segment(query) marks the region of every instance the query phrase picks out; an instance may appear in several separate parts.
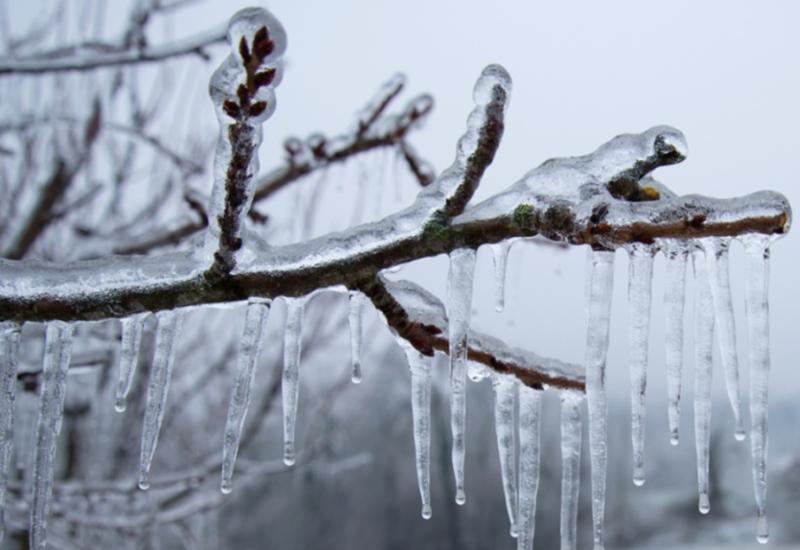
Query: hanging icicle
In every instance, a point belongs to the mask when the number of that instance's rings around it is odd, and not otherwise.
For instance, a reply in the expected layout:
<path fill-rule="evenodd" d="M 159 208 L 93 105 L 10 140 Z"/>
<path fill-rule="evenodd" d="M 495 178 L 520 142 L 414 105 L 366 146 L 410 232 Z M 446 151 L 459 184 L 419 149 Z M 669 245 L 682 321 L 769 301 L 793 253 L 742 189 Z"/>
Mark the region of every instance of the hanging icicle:
<path fill-rule="evenodd" d="M 769 539 L 766 510 L 768 419 L 768 383 L 770 367 L 769 336 L 769 251 L 770 237 L 766 235 L 754 234 L 741 238 L 746 254 L 746 308 L 749 344 L 750 382 L 751 453 L 752 457 L 754 490 L 757 510 L 757 539 L 759 543 L 767 543 Z"/>
<path fill-rule="evenodd" d="M 115 411 L 124 412 L 127 405 L 126 400 L 132 386 L 135 371 L 138 364 L 143 324 L 148 314 L 140 314 L 121 320 L 122 333 L 119 365 L 118 382 L 116 390 Z"/>
<path fill-rule="evenodd" d="M 587 293 L 588 297 L 588 309 L 587 340 L 585 356 L 586 372 L 586 390 L 589 415 L 589 432 L 592 494 L 593 529 L 594 549 L 600 550 L 604 548 L 603 538 L 607 463 L 607 398 L 605 390 L 605 370 L 609 339 L 610 322 L 614 269 L 614 251 L 597 250 L 592 253 Z"/>
<path fill-rule="evenodd" d="M 745 437 L 741 413 L 741 400 L 739 382 L 739 372 L 736 339 L 736 331 L 729 276 L 729 261 L 728 254 L 730 238 L 712 238 L 700 239 L 705 250 L 715 314 L 715 326 L 720 349 L 720 353 L 725 372 L 726 387 L 734 416 L 735 426 L 735 439 L 742 441 Z"/>
<path fill-rule="evenodd" d="M 561 496 L 560 531 L 561 539 L 561 550 L 577 550 L 577 528 L 582 436 L 582 428 L 581 409 L 584 396 L 565 391 L 561 397 L 561 447 L 562 463 Z"/>
<path fill-rule="evenodd" d="M 413 347 L 401 340 L 400 342 L 406 354 L 411 374 L 411 395 L 413 430 L 416 470 L 422 506 L 421 514 L 424 519 L 429 519 L 432 515 L 430 492 L 430 447 L 431 407 L 430 403 L 431 395 L 431 364 L 432 358 L 421 354 Z"/>
<path fill-rule="evenodd" d="M 244 327 L 237 358 L 236 373 L 232 390 L 227 416 L 223 443 L 221 481 L 220 490 L 226 494 L 232 492 L 232 482 L 233 472 L 238 452 L 244 422 L 250 402 L 252 385 L 259 358 L 263 336 L 263 328 L 269 312 L 270 301 L 252 298 L 248 302 L 245 315 Z"/>
<path fill-rule="evenodd" d="M 182 322 L 183 313 L 178 311 L 161 311 L 156 314 L 157 324 L 154 355 L 149 377 L 142 431 L 140 461 L 139 486 L 143 491 L 150 487 L 149 477 L 150 469 L 158 441 L 159 434 L 165 411 L 167 398 L 176 352 L 176 346 Z"/>
<path fill-rule="evenodd" d="M 541 392 L 521 384 L 519 395 L 519 439 L 520 443 L 519 460 L 519 512 L 517 546 L 518 550 L 531 550 L 533 546 L 535 530 L 536 502 L 539 482 L 540 452 L 541 398 Z"/>
<path fill-rule="evenodd" d="M 505 305 L 505 294 L 507 266 L 509 251 L 514 241 L 510 240 L 504 240 L 498 243 L 491 245 L 491 249 L 493 254 L 493 260 L 495 279 L 495 293 L 496 311 L 503 312 Z"/>
<path fill-rule="evenodd" d="M 363 313 L 365 302 L 363 295 L 357 291 L 349 291 L 349 313 L 348 315 L 350 335 L 352 370 L 351 379 L 354 384 L 360 384 L 362 380 L 361 351 L 362 347 L 363 319 Z"/>
<path fill-rule="evenodd" d="M 677 445 L 679 440 L 681 383 L 683 360 L 683 347 L 685 296 L 685 286 L 687 259 L 688 253 L 684 245 L 669 244 L 665 250 L 665 268 L 666 278 L 664 296 L 665 322 L 665 362 L 667 378 L 668 404 L 668 417 L 671 445 Z"/>
<path fill-rule="evenodd" d="M 448 279 L 449 346 L 451 375 L 451 422 L 453 443 L 452 450 L 452 463 L 454 471 L 456 486 L 455 502 L 462 506 L 466 501 L 464 484 L 465 436 L 466 405 L 467 343 L 473 288 L 473 281 L 475 262 L 475 249 L 463 248 L 451 251 Z"/>
<path fill-rule="evenodd" d="M 497 443 L 502 481 L 506 507 L 510 523 L 510 533 L 512 537 L 516 537 L 518 533 L 517 519 L 518 515 L 517 507 L 518 501 L 517 493 L 516 456 L 517 405 L 518 397 L 518 382 L 516 378 L 511 376 L 495 375 L 492 380 L 495 398 L 494 417 Z"/>
<path fill-rule="evenodd" d="M 284 463 L 289 466 L 293 465 L 296 459 L 295 444 L 295 433 L 299 387 L 299 370 L 301 354 L 304 299 L 286 299 L 286 317 L 284 333 L 284 361 L 282 379 L 283 423 L 284 435 Z"/>
<path fill-rule="evenodd" d="M 0 542 L 2 542 L 5 529 L 5 501 L 9 470 L 11 463 L 14 438 L 14 427 L 18 358 L 20 331 L 20 326 L 15 323 L 0 323 Z"/>
<path fill-rule="evenodd" d="M 644 458 L 645 424 L 646 376 L 652 296 L 652 274 L 654 249 L 650 246 L 635 242 L 627 248 L 630 257 L 629 264 L 629 287 L 628 291 L 629 309 L 629 361 L 631 381 L 631 410 L 632 426 L 631 430 L 633 454 L 633 483 L 639 487 L 645 483 Z"/>
<path fill-rule="evenodd" d="M 30 548 L 38 550 L 47 548 L 47 523 L 52 492 L 57 441 L 61 429 L 68 371 L 71 355 L 72 334 L 73 328 L 69 323 L 54 321 L 47 324 L 46 330 L 44 359 L 40 384 L 39 413 L 37 421 L 33 479 L 33 498 L 30 508 L 31 512 L 30 527 Z"/>
<path fill-rule="evenodd" d="M 694 334 L 695 358 L 694 393 L 694 417 L 698 486 L 698 509 L 703 514 L 710 512 L 709 481 L 710 426 L 712 403 L 711 395 L 713 362 L 713 346 L 715 322 L 713 303 L 705 253 L 700 247 L 692 251 L 696 292 L 694 320 L 695 324 Z"/>

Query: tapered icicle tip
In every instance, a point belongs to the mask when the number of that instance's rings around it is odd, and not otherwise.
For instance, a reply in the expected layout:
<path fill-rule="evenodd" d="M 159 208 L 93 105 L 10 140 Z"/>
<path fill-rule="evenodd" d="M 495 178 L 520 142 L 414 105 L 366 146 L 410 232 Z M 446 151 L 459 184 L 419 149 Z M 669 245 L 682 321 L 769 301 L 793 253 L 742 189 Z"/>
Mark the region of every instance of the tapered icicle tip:
<path fill-rule="evenodd" d="M 505 68 L 497 64 L 491 64 L 484 69 L 476 83 L 473 93 L 473 99 L 476 105 L 488 105 L 492 100 L 494 87 L 499 87 L 509 96 L 512 84 L 511 77 Z"/>
<path fill-rule="evenodd" d="M 511 524 L 510 529 L 510 536 L 515 539 L 518 538 L 519 531 L 517 525 L 515 524 Z"/>
<path fill-rule="evenodd" d="M 221 482 L 220 489 L 221 493 L 226 494 L 226 495 L 231 493 L 233 489 L 233 488 L 231 480 L 224 480 Z"/>
<path fill-rule="evenodd" d="M 769 542 L 768 524 L 766 515 L 760 515 L 757 520 L 757 533 L 756 537 L 757 541 L 761 544 L 765 544 Z"/>
<path fill-rule="evenodd" d="M 735 440 L 740 442 L 745 440 L 746 438 L 746 433 L 744 429 L 740 424 L 736 429 L 735 434 L 734 433 Z"/>
<path fill-rule="evenodd" d="M 432 516 L 432 510 L 430 506 L 431 505 L 426 505 L 422 507 L 421 513 L 421 517 L 426 520 L 430 519 Z"/>
<path fill-rule="evenodd" d="M 705 493 L 701 493 L 699 496 L 698 507 L 699 512 L 705 515 L 710 512 L 710 502 L 709 495 Z"/>
<path fill-rule="evenodd" d="M 464 505 L 466 501 L 466 497 L 465 492 L 463 488 L 458 488 L 456 492 L 455 500 L 456 504 L 460 506 Z"/>
<path fill-rule="evenodd" d="M 138 483 L 138 486 L 140 489 L 145 491 L 149 489 L 151 485 L 149 479 L 149 475 L 144 473 L 143 472 L 140 476 Z"/>
<path fill-rule="evenodd" d="M 354 384 L 361 384 L 363 377 L 362 379 L 361 363 L 354 363 L 353 365 L 351 377 L 351 382 Z"/>
<path fill-rule="evenodd" d="M 643 468 L 635 468 L 633 474 L 633 482 L 638 488 L 644 485 L 646 480 L 645 475 Z"/>
<path fill-rule="evenodd" d="M 678 446 L 679 442 L 679 434 L 677 430 L 674 431 L 670 433 L 670 445 L 674 446 Z"/>
<path fill-rule="evenodd" d="M 114 408 L 116 412 L 120 413 L 125 412 L 125 411 L 127 407 L 127 400 L 124 398 L 118 398 L 115 402 Z"/>
<path fill-rule="evenodd" d="M 295 449 L 293 443 L 286 443 L 284 450 L 283 460 L 286 466 L 293 466 L 296 461 Z"/>

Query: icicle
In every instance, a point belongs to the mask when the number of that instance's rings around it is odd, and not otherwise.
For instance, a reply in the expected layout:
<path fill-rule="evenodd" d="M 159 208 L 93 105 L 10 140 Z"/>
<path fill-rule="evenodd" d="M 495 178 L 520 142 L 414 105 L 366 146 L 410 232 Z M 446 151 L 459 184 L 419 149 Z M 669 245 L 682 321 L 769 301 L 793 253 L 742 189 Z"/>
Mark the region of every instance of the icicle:
<path fill-rule="evenodd" d="M 472 299 L 475 258 L 475 250 L 467 248 L 460 248 L 450 253 L 450 264 L 448 278 L 449 345 L 451 376 L 451 422 L 453 443 L 452 452 L 452 461 L 456 485 L 456 503 L 462 506 L 465 502 L 464 477 L 466 401 L 467 341 Z"/>
<path fill-rule="evenodd" d="M 730 286 L 728 253 L 730 238 L 706 238 L 701 240 L 706 253 L 706 257 L 716 320 L 715 320 L 717 336 L 720 348 L 720 353 L 725 372 L 726 386 L 735 421 L 735 438 L 742 441 L 745 437 L 741 414 L 741 398 L 740 394 L 735 321 Z"/>
<path fill-rule="evenodd" d="M 577 525 L 580 478 L 581 448 L 582 442 L 581 437 L 582 423 L 581 416 L 582 396 L 569 393 L 563 393 L 561 399 L 561 448 L 562 462 L 560 527 L 561 541 L 561 550 L 575 550 L 577 546 Z"/>
<path fill-rule="evenodd" d="M 5 524 L 5 498 L 14 437 L 14 420 L 17 380 L 18 352 L 19 348 L 20 326 L 15 323 L 0 323 L 0 330 L 0 543 L 3 539 Z"/>
<path fill-rule="evenodd" d="M 352 372 L 351 379 L 354 384 L 360 384 L 362 380 L 361 355 L 362 341 L 364 299 L 362 294 L 356 291 L 349 292 L 349 313 L 348 317 L 349 321 L 351 350 Z"/>
<path fill-rule="evenodd" d="M 47 324 L 43 365 L 40 383 L 39 414 L 37 422 L 33 480 L 33 500 L 31 504 L 30 537 L 30 548 L 35 549 L 44 549 L 47 545 L 46 537 L 50 500 L 52 492 L 55 456 L 58 437 L 61 429 L 68 371 L 71 354 L 72 326 L 59 320 Z"/>
<path fill-rule="evenodd" d="M 260 352 L 264 325 L 269 312 L 270 301 L 252 298 L 248 301 L 245 317 L 243 333 L 237 358 L 236 373 L 228 410 L 223 443 L 221 481 L 220 490 L 226 494 L 232 492 L 232 478 L 245 417 L 250 403 L 251 389 Z"/>
<path fill-rule="evenodd" d="M 629 361 L 631 381 L 631 397 L 633 464 L 633 483 L 639 487 L 645 483 L 644 460 L 646 373 L 648 356 L 652 280 L 653 250 L 650 246 L 639 243 L 635 243 L 628 248 L 630 257 L 629 266 L 629 285 L 628 296 L 630 312 L 629 343 Z"/>
<path fill-rule="evenodd" d="M 493 259 L 495 278 L 495 291 L 496 309 L 499 313 L 504 310 L 505 302 L 505 291 L 506 271 L 509 252 L 513 241 L 509 240 L 505 240 L 491 246 L 493 254 Z"/>
<path fill-rule="evenodd" d="M 667 249 L 665 255 L 665 263 L 666 279 L 664 296 L 665 320 L 665 361 L 667 377 L 668 404 L 668 415 L 670 434 L 670 441 L 671 445 L 677 445 L 679 441 L 681 382 L 683 359 L 683 344 L 686 270 L 687 262 L 687 252 L 684 247 L 672 247 Z"/>
<path fill-rule="evenodd" d="M 295 448 L 295 432 L 299 386 L 299 367 L 301 355 L 302 333 L 302 324 L 304 303 L 303 299 L 286 299 L 287 306 L 284 337 L 284 360 L 282 380 L 283 421 L 284 435 L 284 463 L 289 466 L 293 465 L 296 459 Z"/>
<path fill-rule="evenodd" d="M 406 354 L 411 374 L 411 397 L 416 469 L 418 482 L 422 505 L 421 515 L 425 519 L 429 519 L 432 515 L 430 492 L 430 435 L 431 415 L 430 408 L 431 386 L 431 362 L 432 358 L 421 354 L 414 348 L 403 341 L 400 342 Z"/>
<path fill-rule="evenodd" d="M 591 255 L 591 270 L 588 287 L 588 309 L 587 340 L 585 356 L 586 370 L 586 386 L 589 415 L 589 430 L 592 496 L 593 527 L 594 550 L 602 550 L 604 546 L 603 539 L 607 462 L 607 398 L 605 390 L 605 370 L 609 339 L 610 319 L 613 288 L 614 262 L 614 252 L 598 250 Z"/>
<path fill-rule="evenodd" d="M 140 460 L 139 486 L 143 491 L 150 487 L 149 477 L 150 469 L 158 441 L 159 434 L 165 411 L 167 398 L 175 357 L 177 340 L 182 322 L 182 312 L 170 311 L 156 312 L 157 325 L 154 355 L 149 377 L 142 430 Z"/>
<path fill-rule="evenodd" d="M 692 252 L 696 288 L 694 341 L 695 352 L 694 401 L 694 419 L 699 501 L 698 508 L 701 513 L 706 514 L 710 511 L 709 486 L 709 467 L 710 427 L 712 403 L 711 394 L 712 380 L 714 327 L 715 322 L 710 284 L 705 253 L 702 249 L 698 248 Z"/>
<path fill-rule="evenodd" d="M 516 462 L 516 429 L 517 425 L 516 412 L 518 397 L 518 383 L 516 378 L 508 376 L 497 375 L 492 378 L 495 397 L 494 417 L 497 443 L 505 502 L 510 522 L 510 532 L 512 537 L 516 537 L 518 533 L 517 490 Z"/>
<path fill-rule="evenodd" d="M 770 366 L 769 339 L 769 248 L 770 236 L 755 234 L 742 238 L 746 254 L 746 307 L 749 344 L 750 384 L 751 449 L 753 468 L 753 477 L 757 515 L 757 539 L 759 543 L 767 543 L 769 538 L 766 513 L 768 420 L 768 381 Z"/>
<path fill-rule="evenodd" d="M 541 392 L 521 384 L 519 399 L 519 438 L 520 444 L 519 463 L 519 508 L 517 550 L 529 550 L 533 548 L 535 526 L 536 504 L 539 480 L 540 448 Z"/>
<path fill-rule="evenodd" d="M 147 314 L 141 314 L 121 320 L 122 330 L 122 338 L 119 365 L 119 375 L 116 393 L 115 410 L 119 412 L 124 412 L 127 404 L 126 402 L 127 396 L 132 386 L 133 378 L 138 362 L 142 331 L 143 325 L 146 318 Z"/>

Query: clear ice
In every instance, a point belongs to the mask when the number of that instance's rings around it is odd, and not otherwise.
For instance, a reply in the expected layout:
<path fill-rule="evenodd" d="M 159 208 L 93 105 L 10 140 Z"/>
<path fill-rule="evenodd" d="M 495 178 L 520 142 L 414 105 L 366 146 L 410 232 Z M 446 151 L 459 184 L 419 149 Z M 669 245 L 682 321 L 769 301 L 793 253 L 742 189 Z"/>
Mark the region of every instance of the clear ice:
<path fill-rule="evenodd" d="M 303 310 L 304 310 L 304 299 L 286 299 L 286 318 L 284 332 L 284 359 L 282 381 L 283 422 L 284 438 L 284 448 L 283 459 L 285 464 L 289 466 L 293 465 L 296 459 L 295 442 L 296 421 L 299 391 L 299 371 L 301 355 Z"/>

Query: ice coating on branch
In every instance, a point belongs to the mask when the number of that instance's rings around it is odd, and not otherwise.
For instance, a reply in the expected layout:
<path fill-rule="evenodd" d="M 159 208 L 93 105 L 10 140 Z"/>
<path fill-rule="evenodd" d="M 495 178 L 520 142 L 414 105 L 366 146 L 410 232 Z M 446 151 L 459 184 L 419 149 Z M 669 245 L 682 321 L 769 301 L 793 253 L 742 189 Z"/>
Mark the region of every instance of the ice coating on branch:
<path fill-rule="evenodd" d="M 20 330 L 19 324 L 11 323 L 0 323 L 0 542 L 2 542 L 5 528 L 5 521 L 6 491 L 12 456 L 12 450 L 14 439 L 14 426 Z"/>
<path fill-rule="evenodd" d="M 451 397 L 452 461 L 456 485 L 456 503 L 462 505 L 465 501 L 464 476 L 467 360 L 469 324 L 470 320 L 476 251 L 467 247 L 451 251 L 448 278 L 449 351 L 451 376 Z"/>
<path fill-rule="evenodd" d="M 293 465 L 296 459 L 295 446 L 295 431 L 299 390 L 299 373 L 302 339 L 302 326 L 304 306 L 304 299 L 286 299 L 286 318 L 284 330 L 284 359 L 282 381 L 283 422 L 284 440 L 284 448 L 283 459 L 285 464 L 289 466 Z"/>
<path fill-rule="evenodd" d="M 562 464 L 560 530 L 562 550 L 577 550 L 577 527 L 582 437 L 582 426 L 581 409 L 583 401 L 583 396 L 570 392 L 564 392 L 561 397 L 561 450 Z"/>
<path fill-rule="evenodd" d="M 406 76 L 401 73 L 397 73 L 386 81 L 370 100 L 357 114 L 357 132 L 364 132 L 380 115 L 391 100 L 401 92 L 406 83 Z"/>
<path fill-rule="evenodd" d="M 503 311 L 505 304 L 505 287 L 508 256 L 513 240 L 508 239 L 495 244 L 491 245 L 491 249 L 493 254 L 493 261 L 495 280 L 495 296 L 496 310 L 499 312 Z"/>
<path fill-rule="evenodd" d="M 262 138 L 262 123 L 274 113 L 276 103 L 274 90 L 282 76 L 282 56 L 286 48 L 286 34 L 281 24 L 271 13 L 261 8 L 246 8 L 236 13 L 230 20 L 227 36 L 232 52 L 212 75 L 209 85 L 209 91 L 220 124 L 220 133 L 214 158 L 214 180 L 208 212 L 208 226 L 203 247 L 199 252 L 207 260 L 223 261 L 229 269 L 233 260 L 229 257 L 241 249 L 245 215 L 249 211 L 255 191 L 255 176 L 258 172 L 258 151 Z"/>
<path fill-rule="evenodd" d="M 614 268 L 614 251 L 597 250 L 591 254 L 591 272 L 588 291 L 587 340 L 585 353 L 586 375 L 586 391 L 589 414 L 589 433 L 592 495 L 593 530 L 594 548 L 599 550 L 604 547 L 603 538 L 607 464 L 607 398 L 605 388 L 605 371 L 609 337 Z"/>
<path fill-rule="evenodd" d="M 520 385 L 519 402 L 519 439 L 520 443 L 519 456 L 519 512 L 517 546 L 518 550 L 531 550 L 533 546 L 535 527 L 536 503 L 539 481 L 540 453 L 541 399 L 541 392 L 524 385 Z"/>
<path fill-rule="evenodd" d="M 405 352 L 411 374 L 411 396 L 413 431 L 416 471 L 422 506 L 421 514 L 424 519 L 429 519 L 432 515 L 430 491 L 430 478 L 431 412 L 430 408 L 431 388 L 431 357 L 420 354 L 414 347 L 398 337 L 398 341 Z"/>
<path fill-rule="evenodd" d="M 235 376 L 228 409 L 223 442 L 221 480 L 220 488 L 223 493 L 230 493 L 232 489 L 232 478 L 239 447 L 244 422 L 251 399 L 251 389 L 260 353 L 264 330 L 264 326 L 268 316 L 270 305 L 269 301 L 251 298 L 248 302 L 245 314 L 244 326 L 237 359 Z"/>
<path fill-rule="evenodd" d="M 352 291 L 349 294 L 349 308 L 348 317 L 350 334 L 351 356 L 352 370 L 351 379 L 354 384 L 359 384 L 362 380 L 361 351 L 362 347 L 363 323 L 363 313 L 365 302 L 364 296 L 360 292 Z"/>
<path fill-rule="evenodd" d="M 146 403 L 143 421 L 141 443 L 139 478 L 138 486 L 143 490 L 149 489 L 150 484 L 149 479 L 150 469 L 157 445 L 161 425 L 165 414 L 167 398 L 175 359 L 177 344 L 183 317 L 183 313 L 179 311 L 161 311 L 156 314 L 157 324 L 155 342 L 155 349 L 147 387 Z"/>
<path fill-rule="evenodd" d="M 739 383 L 739 371 L 736 338 L 736 331 L 729 275 L 729 258 L 728 254 L 730 238 L 711 237 L 700 240 L 705 250 L 712 297 L 714 302 L 715 324 L 720 353 L 725 372 L 726 388 L 733 412 L 735 424 L 735 436 L 737 440 L 743 440 L 745 436 L 741 414 L 741 399 Z"/>
<path fill-rule="evenodd" d="M 62 425 L 64 400 L 66 392 L 67 376 L 71 354 L 73 325 L 59 321 L 47 323 L 46 330 L 44 358 L 40 385 L 39 410 L 36 431 L 36 440 L 33 470 L 33 498 L 30 508 L 30 547 L 39 550 L 47 547 L 47 524 L 53 487 L 55 457 L 60 430 Z"/>
<path fill-rule="evenodd" d="M 496 375 L 493 378 L 493 387 L 495 400 L 494 415 L 497 445 L 499 457 L 502 482 L 506 507 L 510 523 L 510 532 L 512 537 L 516 537 L 518 533 L 518 506 L 516 465 L 516 441 L 517 421 L 518 381 L 515 377 Z"/>
<path fill-rule="evenodd" d="M 768 386 L 770 366 L 769 335 L 769 274 L 770 236 L 758 234 L 751 234 L 739 238 L 745 247 L 746 260 L 746 307 L 749 347 L 751 446 L 754 488 L 757 512 L 757 540 L 761 543 L 768 543 L 768 533 L 766 509 L 767 479 L 768 407 Z"/>
<path fill-rule="evenodd" d="M 700 247 L 692 251 L 695 281 L 694 342 L 695 365 L 694 386 L 694 420 L 698 486 L 698 510 L 705 515 L 710 511 L 709 482 L 710 429 L 712 401 L 713 346 L 715 322 L 713 301 L 705 253 Z"/>
<path fill-rule="evenodd" d="M 671 444 L 677 445 L 679 440 L 681 381 L 683 361 L 683 345 L 686 273 L 688 252 L 685 246 L 670 243 L 665 246 L 665 273 L 666 277 L 664 295 L 665 323 L 665 362 L 667 378 L 668 403 L 668 416 Z"/>
<path fill-rule="evenodd" d="M 122 319 L 121 324 L 122 330 L 118 378 L 115 401 L 115 411 L 124 412 L 127 405 L 126 400 L 132 386 L 135 371 L 138 364 L 142 332 L 143 327 L 147 314 L 142 314 Z"/>
<path fill-rule="evenodd" d="M 633 465 L 633 483 L 639 487 L 645 483 L 644 461 L 646 376 L 648 356 L 650 319 L 651 315 L 653 259 L 654 251 L 649 245 L 635 243 L 627 247 L 630 256 L 629 265 L 629 281 L 628 296 L 630 312 L 629 317 L 629 362 L 631 381 L 631 398 Z"/>

